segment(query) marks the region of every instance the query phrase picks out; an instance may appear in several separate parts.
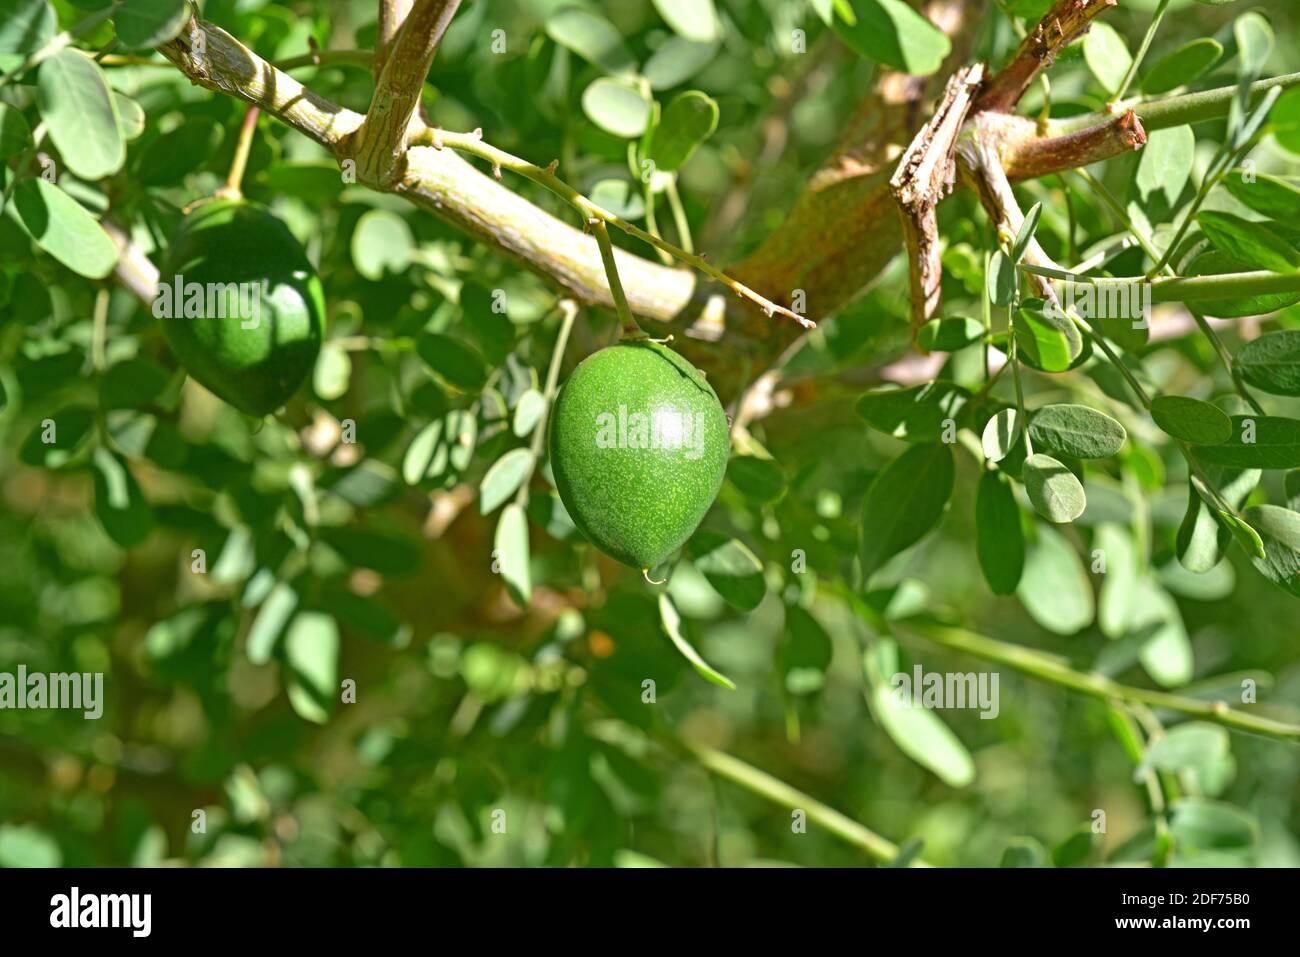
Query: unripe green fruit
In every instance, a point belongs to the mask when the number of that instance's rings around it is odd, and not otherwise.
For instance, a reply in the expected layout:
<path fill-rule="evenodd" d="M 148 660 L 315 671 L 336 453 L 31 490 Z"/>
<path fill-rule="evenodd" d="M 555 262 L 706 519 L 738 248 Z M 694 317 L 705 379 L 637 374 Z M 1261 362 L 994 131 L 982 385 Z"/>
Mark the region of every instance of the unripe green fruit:
<path fill-rule="evenodd" d="M 277 410 L 297 391 L 313 369 L 324 334 L 325 305 L 321 282 L 303 251 L 285 225 L 262 206 L 221 199 L 201 206 L 184 219 L 167 253 L 161 272 L 159 297 L 153 306 L 173 351 L 188 373 L 217 396 L 250 415 L 262 416 Z"/>
<path fill-rule="evenodd" d="M 603 552 L 637 569 L 649 569 L 668 558 L 690 538 L 716 497 L 725 474 L 729 451 L 729 428 L 723 408 L 705 377 L 681 356 L 662 345 L 644 339 L 617 343 L 586 358 L 573 372 L 554 403 L 549 438 L 550 461 L 560 497 L 579 530 Z"/>

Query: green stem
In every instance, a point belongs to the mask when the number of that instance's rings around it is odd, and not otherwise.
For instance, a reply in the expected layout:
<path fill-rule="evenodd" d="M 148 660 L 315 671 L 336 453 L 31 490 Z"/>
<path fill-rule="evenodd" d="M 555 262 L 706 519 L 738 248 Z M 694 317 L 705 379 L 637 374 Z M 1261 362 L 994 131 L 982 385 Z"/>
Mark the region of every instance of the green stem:
<path fill-rule="evenodd" d="M 618 272 L 613 246 L 605 223 L 593 217 L 588 223 L 597 241 L 609 285 L 621 326 L 621 339 L 626 340 L 648 338 L 648 334 L 641 329 L 631 312 Z"/>
<path fill-rule="evenodd" d="M 260 111 L 257 106 L 249 105 L 241 126 L 230 168 L 225 183 L 216 193 L 217 198 L 239 201 L 243 199 L 242 184 L 256 129 L 256 124 Z"/>
<path fill-rule="evenodd" d="M 689 253 L 695 253 L 689 223 L 676 184 L 676 177 L 674 176 L 667 180 L 666 192 L 673 217 L 676 230 L 683 249 Z"/>
<path fill-rule="evenodd" d="M 1148 132 L 1218 119 L 1226 117 L 1237 94 L 1237 85 L 1149 100 L 1134 98 L 1125 103 L 1116 104 L 1114 112 L 1094 112 L 1064 119 L 1052 120 L 1048 135 L 1057 136 L 1088 129 L 1115 119 L 1115 113 L 1132 108 Z M 1300 72 L 1257 81 L 1252 84 L 1250 106 L 1256 104 L 1273 88 L 1288 89 L 1300 85 Z"/>
<path fill-rule="evenodd" d="M 898 846 L 835 809 L 763 771 L 729 754 L 702 744 L 681 741 L 677 744 L 706 770 L 782 807 L 805 812 L 808 818 L 845 842 L 863 851 L 878 862 L 887 863 L 897 858 L 900 850 Z M 911 866 L 929 866 L 918 859 Z"/>
<path fill-rule="evenodd" d="M 1137 53 L 1110 103 L 1113 106 L 1122 100 L 1136 76 L 1138 69 L 1145 58 L 1169 4 L 1170 0 L 1160 0 Z"/>
<path fill-rule="evenodd" d="M 578 310 L 576 303 L 568 299 L 560 301 L 559 308 L 562 314 L 561 323 L 553 349 L 543 393 L 544 406 L 534 429 L 530 443 L 530 451 L 533 463 L 532 470 L 536 469 L 542 453 L 542 447 L 546 439 L 547 425 L 552 405 L 557 391 L 559 374 L 568 341 Z M 529 496 L 528 489 L 532 472 L 522 483 L 514 501 L 522 508 L 527 505 Z"/>
<path fill-rule="evenodd" d="M 1057 268 L 1021 262 L 1020 267 L 1025 272 L 1060 280 L 1097 286 L 1101 294 L 1109 295 L 1112 289 L 1118 295 L 1134 295 L 1135 291 L 1125 287 L 1141 287 L 1149 284 L 1152 303 L 1177 302 L 1189 303 L 1197 301 L 1242 298 L 1265 295 L 1300 293 L 1300 273 L 1277 273 L 1266 271 L 1185 277 L 1170 276 L 1148 281 L 1142 278 L 1121 277 L 1117 278 L 1087 276 Z"/>
<path fill-rule="evenodd" d="M 1300 725 L 1259 716 L 1231 708 L 1223 701 L 1206 702 L 1168 692 L 1123 685 L 1102 674 L 1080 672 L 1068 666 L 1062 658 L 1036 650 L 995 640 L 963 629 L 913 620 L 897 625 L 901 630 L 946 648 L 1005 665 L 1032 677 L 1091 697 L 1170 710 L 1239 731 L 1287 740 L 1300 742 Z"/>

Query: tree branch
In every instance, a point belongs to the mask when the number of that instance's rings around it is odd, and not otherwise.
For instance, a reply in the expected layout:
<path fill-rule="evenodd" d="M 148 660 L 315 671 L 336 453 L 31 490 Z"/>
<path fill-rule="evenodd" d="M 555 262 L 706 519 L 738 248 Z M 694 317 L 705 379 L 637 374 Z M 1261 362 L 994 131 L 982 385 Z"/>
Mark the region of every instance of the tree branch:
<path fill-rule="evenodd" d="M 384 56 L 377 51 L 376 62 L 383 56 L 376 87 L 364 122 L 355 134 L 354 141 L 344 145 L 355 157 L 359 179 L 366 184 L 388 189 L 402 178 L 404 169 L 409 131 L 417 118 L 423 84 L 439 44 L 461 0 L 415 0 L 392 42 L 391 52 Z M 390 30 L 399 12 L 400 0 L 391 4 L 386 0 L 380 26 Z"/>
<path fill-rule="evenodd" d="M 1116 5 L 1119 0 L 1058 0 L 1053 7 L 1026 37 L 1012 58 L 990 82 L 976 104 L 976 111 L 1009 112 L 1017 105 L 1031 84 L 1043 70 L 1051 66 L 1059 52 L 1088 30 L 1093 19 L 1107 9 Z"/>
<path fill-rule="evenodd" d="M 377 35 L 374 58 L 371 65 L 375 81 L 378 85 L 383 69 L 389 58 L 399 31 L 411 10 L 412 0 L 379 0 L 378 7 Z"/>
<path fill-rule="evenodd" d="M 904 154 L 889 185 L 891 194 L 898 205 L 910 263 L 912 334 L 914 343 L 921 326 L 933 316 L 939 305 L 942 279 L 941 247 L 938 229 L 937 204 L 954 189 L 956 179 L 955 150 L 975 93 L 983 79 L 983 65 L 976 64 L 957 71 L 949 80 L 942 98 L 931 120 L 924 125 Z"/>
<path fill-rule="evenodd" d="M 1123 685 L 1099 673 L 1084 673 L 1071 668 L 1062 658 L 1030 648 L 998 641 L 963 629 L 910 619 L 897 625 L 898 629 L 944 647 L 1013 668 L 1032 677 L 1090 696 L 1106 700 L 1117 700 L 1170 710 L 1239 731 L 1292 741 L 1300 741 L 1300 726 L 1234 709 L 1221 700 L 1203 701 L 1172 693 Z"/>

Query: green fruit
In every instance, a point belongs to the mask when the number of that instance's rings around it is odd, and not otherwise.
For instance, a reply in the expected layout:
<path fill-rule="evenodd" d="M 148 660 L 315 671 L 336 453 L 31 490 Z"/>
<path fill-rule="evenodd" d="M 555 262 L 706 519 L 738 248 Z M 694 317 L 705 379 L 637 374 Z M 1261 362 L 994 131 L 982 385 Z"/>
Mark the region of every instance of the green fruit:
<path fill-rule="evenodd" d="M 175 355 L 190 375 L 216 395 L 249 415 L 262 416 L 277 410 L 295 393 L 313 369 L 324 333 L 324 297 L 320 281 L 304 252 L 285 225 L 263 207 L 249 203 L 220 200 L 202 205 L 184 219 L 165 258 L 154 308 Z"/>
<path fill-rule="evenodd" d="M 550 460 L 559 494 L 575 524 L 601 551 L 637 569 L 650 569 L 665 560 L 686 542 L 711 506 L 723 481 L 729 453 L 729 431 L 726 416 L 716 395 L 699 371 L 674 351 L 650 341 L 619 342 L 590 356 L 576 368 L 558 396 L 553 410 L 549 440 Z"/>

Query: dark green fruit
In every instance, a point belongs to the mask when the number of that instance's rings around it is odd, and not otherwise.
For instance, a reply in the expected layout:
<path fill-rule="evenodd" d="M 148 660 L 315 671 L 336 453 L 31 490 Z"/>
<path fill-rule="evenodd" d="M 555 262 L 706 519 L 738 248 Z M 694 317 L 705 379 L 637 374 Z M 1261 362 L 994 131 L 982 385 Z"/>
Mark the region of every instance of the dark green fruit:
<path fill-rule="evenodd" d="M 166 256 L 153 309 L 175 354 L 188 373 L 217 396 L 249 415 L 263 416 L 284 405 L 312 372 L 324 333 L 324 296 L 319 278 L 287 227 L 266 209 L 254 204 L 221 200 L 202 205 L 184 219 Z"/>
<path fill-rule="evenodd" d="M 588 357 L 574 371 L 555 402 L 549 436 L 550 460 L 559 494 L 575 524 L 592 543 L 614 558 L 637 569 L 650 569 L 672 555 L 691 536 L 715 499 L 725 474 L 729 451 L 729 426 L 717 396 L 701 374 L 681 356 L 662 345 L 643 340 L 617 343 Z"/>

